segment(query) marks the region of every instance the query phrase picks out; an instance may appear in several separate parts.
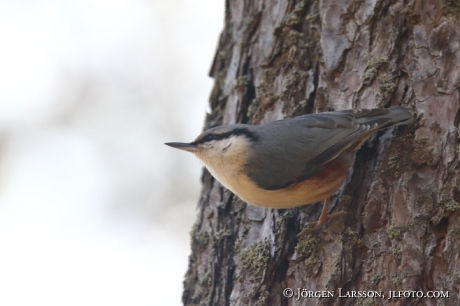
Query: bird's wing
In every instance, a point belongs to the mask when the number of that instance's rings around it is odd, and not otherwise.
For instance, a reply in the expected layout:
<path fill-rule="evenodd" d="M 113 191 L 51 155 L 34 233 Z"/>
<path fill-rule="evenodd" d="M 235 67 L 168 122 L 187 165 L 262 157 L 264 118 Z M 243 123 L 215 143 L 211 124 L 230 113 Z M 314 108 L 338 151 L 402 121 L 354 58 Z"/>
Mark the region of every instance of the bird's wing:
<path fill-rule="evenodd" d="M 384 118 L 380 116 L 373 110 L 348 110 L 344 111 L 305 115 L 297 117 L 273 122 L 254 127 L 262 140 L 254 144 L 254 149 L 247 159 L 248 176 L 260 187 L 270 191 L 283 188 L 310 178 L 320 171 L 322 166 L 334 159 L 347 149 L 366 139 L 376 130 L 391 122 L 391 118 Z M 365 116 L 373 111 L 371 119 L 357 122 L 356 118 Z"/>

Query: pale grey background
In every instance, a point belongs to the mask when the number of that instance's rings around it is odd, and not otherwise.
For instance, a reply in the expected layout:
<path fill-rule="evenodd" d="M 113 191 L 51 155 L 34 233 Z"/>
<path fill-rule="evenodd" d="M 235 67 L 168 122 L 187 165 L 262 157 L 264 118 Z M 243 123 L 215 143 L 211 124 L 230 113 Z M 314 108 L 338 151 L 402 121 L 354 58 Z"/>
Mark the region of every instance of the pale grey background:
<path fill-rule="evenodd" d="M 207 76 L 223 24 L 224 0 L 151 0 L 88 0 L 8 1 L 0 1 L 0 193 L 0 305 L 180 305 L 183 276 L 186 270 L 189 251 L 189 231 L 193 223 L 200 186 L 199 181 L 201 166 L 194 157 L 162 145 L 167 141 L 191 141 L 201 130 L 212 80 Z"/>

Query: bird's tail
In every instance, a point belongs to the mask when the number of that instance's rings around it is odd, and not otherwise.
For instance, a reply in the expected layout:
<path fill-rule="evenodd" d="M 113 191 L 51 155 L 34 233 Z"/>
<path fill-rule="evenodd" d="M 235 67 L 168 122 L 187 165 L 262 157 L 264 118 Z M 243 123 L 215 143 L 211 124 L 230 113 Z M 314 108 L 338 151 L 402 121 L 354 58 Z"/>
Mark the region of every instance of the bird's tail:
<path fill-rule="evenodd" d="M 379 123 L 379 129 L 383 128 L 387 128 L 395 126 L 411 124 L 414 120 L 413 116 L 406 108 L 399 106 L 393 106 L 395 107 L 387 108 L 365 109 L 361 109 L 355 116 L 357 123 L 368 124 L 374 122 Z"/>

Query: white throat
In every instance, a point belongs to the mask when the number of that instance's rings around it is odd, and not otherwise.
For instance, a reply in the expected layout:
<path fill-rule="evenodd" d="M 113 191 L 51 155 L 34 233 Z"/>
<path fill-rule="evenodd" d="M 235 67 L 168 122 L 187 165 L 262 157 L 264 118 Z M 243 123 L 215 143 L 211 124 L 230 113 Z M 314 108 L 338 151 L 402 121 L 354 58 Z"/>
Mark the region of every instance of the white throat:
<path fill-rule="evenodd" d="M 196 156 L 201 160 L 212 175 L 226 187 L 233 191 L 235 186 L 235 182 L 242 173 L 243 167 L 246 162 L 248 141 L 246 138 L 233 136 L 227 139 L 223 139 L 214 143 L 212 147 L 206 148 L 196 153 Z"/>

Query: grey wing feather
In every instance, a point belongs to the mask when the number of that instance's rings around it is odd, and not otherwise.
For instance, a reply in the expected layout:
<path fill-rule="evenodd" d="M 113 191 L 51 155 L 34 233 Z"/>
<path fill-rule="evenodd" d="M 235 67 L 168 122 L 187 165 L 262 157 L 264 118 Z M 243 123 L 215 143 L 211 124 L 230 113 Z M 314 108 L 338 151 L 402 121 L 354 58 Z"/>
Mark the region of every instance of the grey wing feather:
<path fill-rule="evenodd" d="M 334 159 L 350 147 L 368 138 L 372 133 L 381 128 L 408 123 L 412 118 L 409 112 L 403 108 L 396 107 L 388 109 L 356 110 L 349 110 L 306 115 L 273 122 L 253 127 L 263 140 L 255 143 L 253 153 L 248 157 L 246 165 L 249 177 L 262 188 L 269 190 L 279 189 L 307 179 L 315 175 L 325 164 Z"/>

